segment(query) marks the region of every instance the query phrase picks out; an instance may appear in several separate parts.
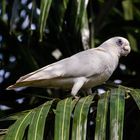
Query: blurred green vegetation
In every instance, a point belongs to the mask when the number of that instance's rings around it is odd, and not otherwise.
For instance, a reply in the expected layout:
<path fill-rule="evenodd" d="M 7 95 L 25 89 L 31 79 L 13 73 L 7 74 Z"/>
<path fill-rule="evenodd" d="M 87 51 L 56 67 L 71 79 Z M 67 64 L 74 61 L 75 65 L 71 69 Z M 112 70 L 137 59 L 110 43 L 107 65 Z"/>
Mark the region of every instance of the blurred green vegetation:
<path fill-rule="evenodd" d="M 139 52 L 140 40 L 140 0 L 113 0 L 96 0 L 43 0 L 39 1 L 35 0 L 1 0 L 0 3 L 0 119 L 0 139 L 3 139 L 4 135 L 7 133 L 5 139 L 15 140 L 24 139 L 35 139 L 40 140 L 44 138 L 50 140 L 55 139 L 66 140 L 71 138 L 76 140 L 85 139 L 89 140 L 93 139 L 100 140 L 112 138 L 118 132 L 119 136 L 118 139 L 131 140 L 135 140 L 139 139 L 140 119 L 139 105 L 140 103 L 139 91 L 140 85 L 140 56 Z M 108 84 L 93 88 L 93 92 L 97 93 L 106 92 L 104 95 L 87 96 L 81 95 L 83 97 L 79 101 L 69 98 L 70 93 L 62 90 L 47 89 L 31 88 L 21 89 L 14 91 L 6 91 L 5 88 L 13 83 L 21 76 L 48 64 L 52 63 L 72 55 L 80 51 L 97 46 L 107 39 L 114 36 L 121 36 L 126 37 L 130 41 L 132 52 L 126 58 L 122 58 L 118 67 L 108 82 Z M 117 124 L 117 128 L 112 120 L 116 118 Z M 122 85 L 126 87 L 115 88 L 119 85 Z M 115 129 L 116 133 L 112 132 L 113 128 Z M 8 132 L 7 130 L 9 126 L 11 126 Z M 42 119 L 38 115 L 42 115 Z M 31 128 L 36 128 L 35 131 Z M 78 128 L 79 125 L 82 129 Z"/>

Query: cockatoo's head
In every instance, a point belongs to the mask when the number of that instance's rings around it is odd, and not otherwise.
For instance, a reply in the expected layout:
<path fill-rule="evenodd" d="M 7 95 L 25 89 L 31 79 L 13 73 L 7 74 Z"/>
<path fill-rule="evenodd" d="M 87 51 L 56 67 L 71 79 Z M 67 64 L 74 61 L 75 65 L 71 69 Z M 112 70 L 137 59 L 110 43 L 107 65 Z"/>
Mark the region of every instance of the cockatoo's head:
<path fill-rule="evenodd" d="M 117 48 L 120 55 L 121 56 L 127 56 L 130 52 L 131 50 L 130 45 L 128 40 L 122 37 L 112 37 L 114 38 L 110 38 L 110 39 L 106 41 L 109 43 L 113 46 Z"/>

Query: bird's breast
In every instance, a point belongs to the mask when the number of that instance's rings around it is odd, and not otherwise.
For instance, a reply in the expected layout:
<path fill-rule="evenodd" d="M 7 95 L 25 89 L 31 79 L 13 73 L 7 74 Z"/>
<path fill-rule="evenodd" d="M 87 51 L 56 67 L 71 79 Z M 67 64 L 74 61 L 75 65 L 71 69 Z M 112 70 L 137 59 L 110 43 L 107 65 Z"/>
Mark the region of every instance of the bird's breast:
<path fill-rule="evenodd" d="M 86 83 L 83 87 L 84 88 L 91 88 L 102 84 L 108 80 L 112 74 L 113 73 L 110 69 L 106 68 L 105 71 L 97 75 L 95 75 L 91 77 L 89 77 Z"/>

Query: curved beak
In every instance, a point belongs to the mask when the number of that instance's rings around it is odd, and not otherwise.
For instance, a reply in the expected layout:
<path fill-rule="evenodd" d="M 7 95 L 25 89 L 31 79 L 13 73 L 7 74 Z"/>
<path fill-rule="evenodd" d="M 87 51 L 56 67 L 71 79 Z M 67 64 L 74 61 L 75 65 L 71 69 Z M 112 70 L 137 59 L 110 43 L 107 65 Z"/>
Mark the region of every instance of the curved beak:
<path fill-rule="evenodd" d="M 130 45 L 125 45 L 123 48 L 123 49 L 126 53 L 125 56 L 127 56 L 130 52 L 131 50 Z"/>

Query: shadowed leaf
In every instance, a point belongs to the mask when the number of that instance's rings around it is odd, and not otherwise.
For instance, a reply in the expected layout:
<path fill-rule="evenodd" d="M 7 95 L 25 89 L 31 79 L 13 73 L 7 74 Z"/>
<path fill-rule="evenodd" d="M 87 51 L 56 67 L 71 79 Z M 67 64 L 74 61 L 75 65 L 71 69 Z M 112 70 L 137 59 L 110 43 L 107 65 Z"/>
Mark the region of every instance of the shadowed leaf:
<path fill-rule="evenodd" d="M 135 89 L 134 91 L 133 89 L 130 93 L 133 98 L 135 101 L 139 109 L 140 109 L 140 89 Z"/>

